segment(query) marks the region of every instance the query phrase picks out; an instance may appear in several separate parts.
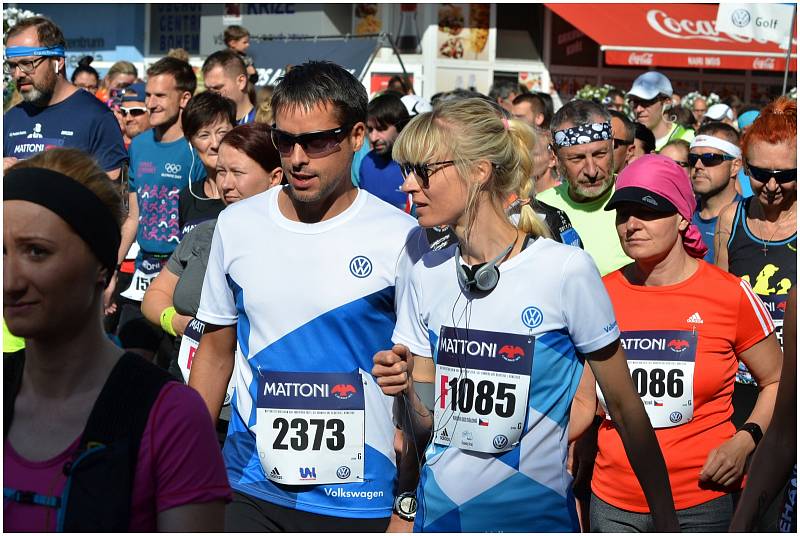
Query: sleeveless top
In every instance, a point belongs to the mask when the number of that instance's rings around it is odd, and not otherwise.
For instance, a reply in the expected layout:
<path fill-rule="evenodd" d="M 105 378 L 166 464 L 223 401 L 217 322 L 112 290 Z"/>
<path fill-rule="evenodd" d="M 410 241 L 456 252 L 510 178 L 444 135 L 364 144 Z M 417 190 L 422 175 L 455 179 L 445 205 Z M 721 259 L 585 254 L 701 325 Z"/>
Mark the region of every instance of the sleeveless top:
<path fill-rule="evenodd" d="M 797 261 L 797 232 L 785 239 L 777 241 L 763 240 L 755 237 L 747 225 L 746 217 L 752 197 L 739 202 L 737 208 L 727 246 L 728 250 L 729 272 L 740 277 L 748 282 L 766 305 L 776 326 L 776 334 L 783 348 L 783 321 L 788 291 L 796 283 Z M 737 374 L 737 382 L 751 384 L 756 383 L 741 362 Z"/>

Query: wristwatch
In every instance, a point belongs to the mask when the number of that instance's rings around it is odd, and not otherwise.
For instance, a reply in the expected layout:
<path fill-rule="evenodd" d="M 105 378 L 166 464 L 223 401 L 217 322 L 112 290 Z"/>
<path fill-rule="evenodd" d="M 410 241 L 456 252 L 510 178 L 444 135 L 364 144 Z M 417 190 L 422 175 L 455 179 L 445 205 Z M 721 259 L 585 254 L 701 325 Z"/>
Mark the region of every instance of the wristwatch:
<path fill-rule="evenodd" d="M 414 521 L 417 509 L 417 501 L 415 492 L 405 492 L 395 497 L 394 501 L 393 510 L 400 518 L 409 521 Z"/>
<path fill-rule="evenodd" d="M 758 424 L 751 422 L 747 422 L 740 427 L 737 431 L 745 431 L 751 435 L 757 447 L 763 436 L 762 428 Z"/>

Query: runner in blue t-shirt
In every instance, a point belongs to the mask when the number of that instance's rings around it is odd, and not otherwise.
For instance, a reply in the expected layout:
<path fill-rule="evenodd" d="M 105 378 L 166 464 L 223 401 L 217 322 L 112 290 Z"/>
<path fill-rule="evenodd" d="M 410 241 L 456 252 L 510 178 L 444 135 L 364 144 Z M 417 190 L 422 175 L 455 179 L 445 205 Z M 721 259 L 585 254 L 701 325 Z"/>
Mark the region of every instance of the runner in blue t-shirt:
<path fill-rule="evenodd" d="M 362 160 L 359 173 L 360 179 L 359 187 L 366 190 L 386 202 L 410 214 L 411 206 L 408 194 L 399 190 L 404 179 L 399 166 L 392 159 L 392 148 L 397 137 L 410 118 L 406 107 L 399 96 L 392 93 L 386 93 L 376 97 L 369 103 L 367 111 L 367 133 L 372 149 Z"/>
<path fill-rule="evenodd" d="M 9 30 L 7 36 L 6 65 L 24 101 L 5 113 L 3 131 L 3 170 L 20 159 L 25 159 L 50 148 L 69 147 L 80 149 L 91 155 L 113 180 L 118 178 L 120 170 L 127 158 L 119 125 L 112 112 L 93 96 L 70 83 L 64 76 L 65 41 L 61 30 L 52 22 L 43 18 L 25 19 Z M 39 35 L 48 35 L 50 39 L 40 40 Z"/>
<path fill-rule="evenodd" d="M 392 399 L 384 394 L 369 373 L 372 355 L 391 340 L 396 297 L 404 291 L 403 276 L 428 245 L 412 218 L 350 184 L 350 167 L 354 152 L 365 142 L 367 96 L 362 84 L 346 70 L 327 62 L 310 62 L 293 68 L 279 83 L 272 98 L 276 127 L 272 132 L 288 184 L 251 197 L 223 210 L 216 226 L 196 318 L 207 324 L 192 363 L 189 384 L 202 395 L 216 420 L 232 373 L 234 385 L 231 420 L 223 453 L 234 498 L 226 513 L 226 529 L 233 532 L 384 532 L 393 520 L 393 529 L 411 529 L 392 513 L 394 495 L 398 489 Z M 416 458 L 400 455 L 400 463 L 416 464 Z"/>
<path fill-rule="evenodd" d="M 732 127 L 721 122 L 711 121 L 699 128 L 693 141 L 690 146 L 689 158 L 690 172 L 693 190 L 698 200 L 697 208 L 691 220 L 700 230 L 702 238 L 709 250 L 703 259 L 713 264 L 715 257 L 714 244 L 714 235 L 717 219 L 723 208 L 741 199 L 736 190 L 737 175 L 742 166 L 741 151 L 738 146 L 739 142 L 739 133 Z"/>
<path fill-rule="evenodd" d="M 118 331 L 127 348 L 140 348 L 148 358 L 158 347 L 162 333 L 148 323 L 141 314 L 140 305 L 145 291 L 164 265 L 180 239 L 179 216 L 179 191 L 189 183 L 203 180 L 206 174 L 202 162 L 197 158 L 183 134 L 180 120 L 181 114 L 196 88 L 196 78 L 190 64 L 168 56 L 153 64 L 147 71 L 148 79 L 145 92 L 145 102 L 153 128 L 135 137 L 130 146 L 129 201 L 129 213 L 122 227 L 122 239 L 117 262 L 122 263 L 135 239 L 140 249 L 135 262 L 135 269 L 130 286 L 121 293 L 122 299 Z M 137 328 L 135 338 L 139 342 L 133 347 L 124 342 L 126 330 L 130 329 L 129 323 Z M 115 286 L 112 282 L 106 292 L 106 304 L 108 312 L 112 312 L 111 297 Z"/>

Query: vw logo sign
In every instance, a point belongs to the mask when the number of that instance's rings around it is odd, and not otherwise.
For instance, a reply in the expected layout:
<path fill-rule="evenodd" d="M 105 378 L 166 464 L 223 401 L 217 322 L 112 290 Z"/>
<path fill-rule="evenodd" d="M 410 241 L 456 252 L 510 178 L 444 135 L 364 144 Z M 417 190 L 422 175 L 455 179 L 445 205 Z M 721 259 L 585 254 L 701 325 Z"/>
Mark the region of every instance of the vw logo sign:
<path fill-rule="evenodd" d="M 169 173 L 175 174 L 181 171 L 181 165 L 172 163 L 168 163 L 166 164 L 165 165 L 165 170 Z"/>
<path fill-rule="evenodd" d="M 343 480 L 346 479 L 350 476 L 351 472 L 350 468 L 346 466 L 341 466 L 337 469 L 336 473 L 337 477 Z"/>
<path fill-rule="evenodd" d="M 542 323 L 543 319 L 543 315 L 540 309 L 536 307 L 531 306 L 523 310 L 521 318 L 524 325 L 531 329 L 538 327 Z"/>
<path fill-rule="evenodd" d="M 351 260 L 349 265 L 350 271 L 355 277 L 360 278 L 365 278 L 371 274 L 372 270 L 372 264 L 370 260 L 366 257 L 362 256 L 356 256 Z"/>
<path fill-rule="evenodd" d="M 741 28 L 745 27 L 750 23 L 751 17 L 750 13 L 745 9 L 737 9 L 732 12 L 731 17 L 731 22 L 737 27 Z"/>
<path fill-rule="evenodd" d="M 671 412 L 669 417 L 671 422 L 673 423 L 677 423 L 681 421 L 682 419 L 682 413 L 678 411 Z"/>
<path fill-rule="evenodd" d="M 508 438 L 504 435 L 500 434 L 500 435 L 495 436 L 493 440 L 493 446 L 497 449 L 501 449 L 507 446 L 508 444 Z"/>

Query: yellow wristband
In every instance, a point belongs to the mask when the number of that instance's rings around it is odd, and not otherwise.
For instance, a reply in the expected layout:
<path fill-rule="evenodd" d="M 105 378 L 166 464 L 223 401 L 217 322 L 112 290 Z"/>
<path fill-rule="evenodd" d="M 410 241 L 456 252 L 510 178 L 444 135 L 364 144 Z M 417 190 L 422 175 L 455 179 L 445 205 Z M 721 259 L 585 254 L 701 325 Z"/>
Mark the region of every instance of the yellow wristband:
<path fill-rule="evenodd" d="M 172 325 L 172 320 L 176 314 L 176 309 L 172 306 L 164 309 L 160 316 L 160 324 L 163 330 L 164 331 L 172 336 L 176 336 L 176 333 Z"/>

